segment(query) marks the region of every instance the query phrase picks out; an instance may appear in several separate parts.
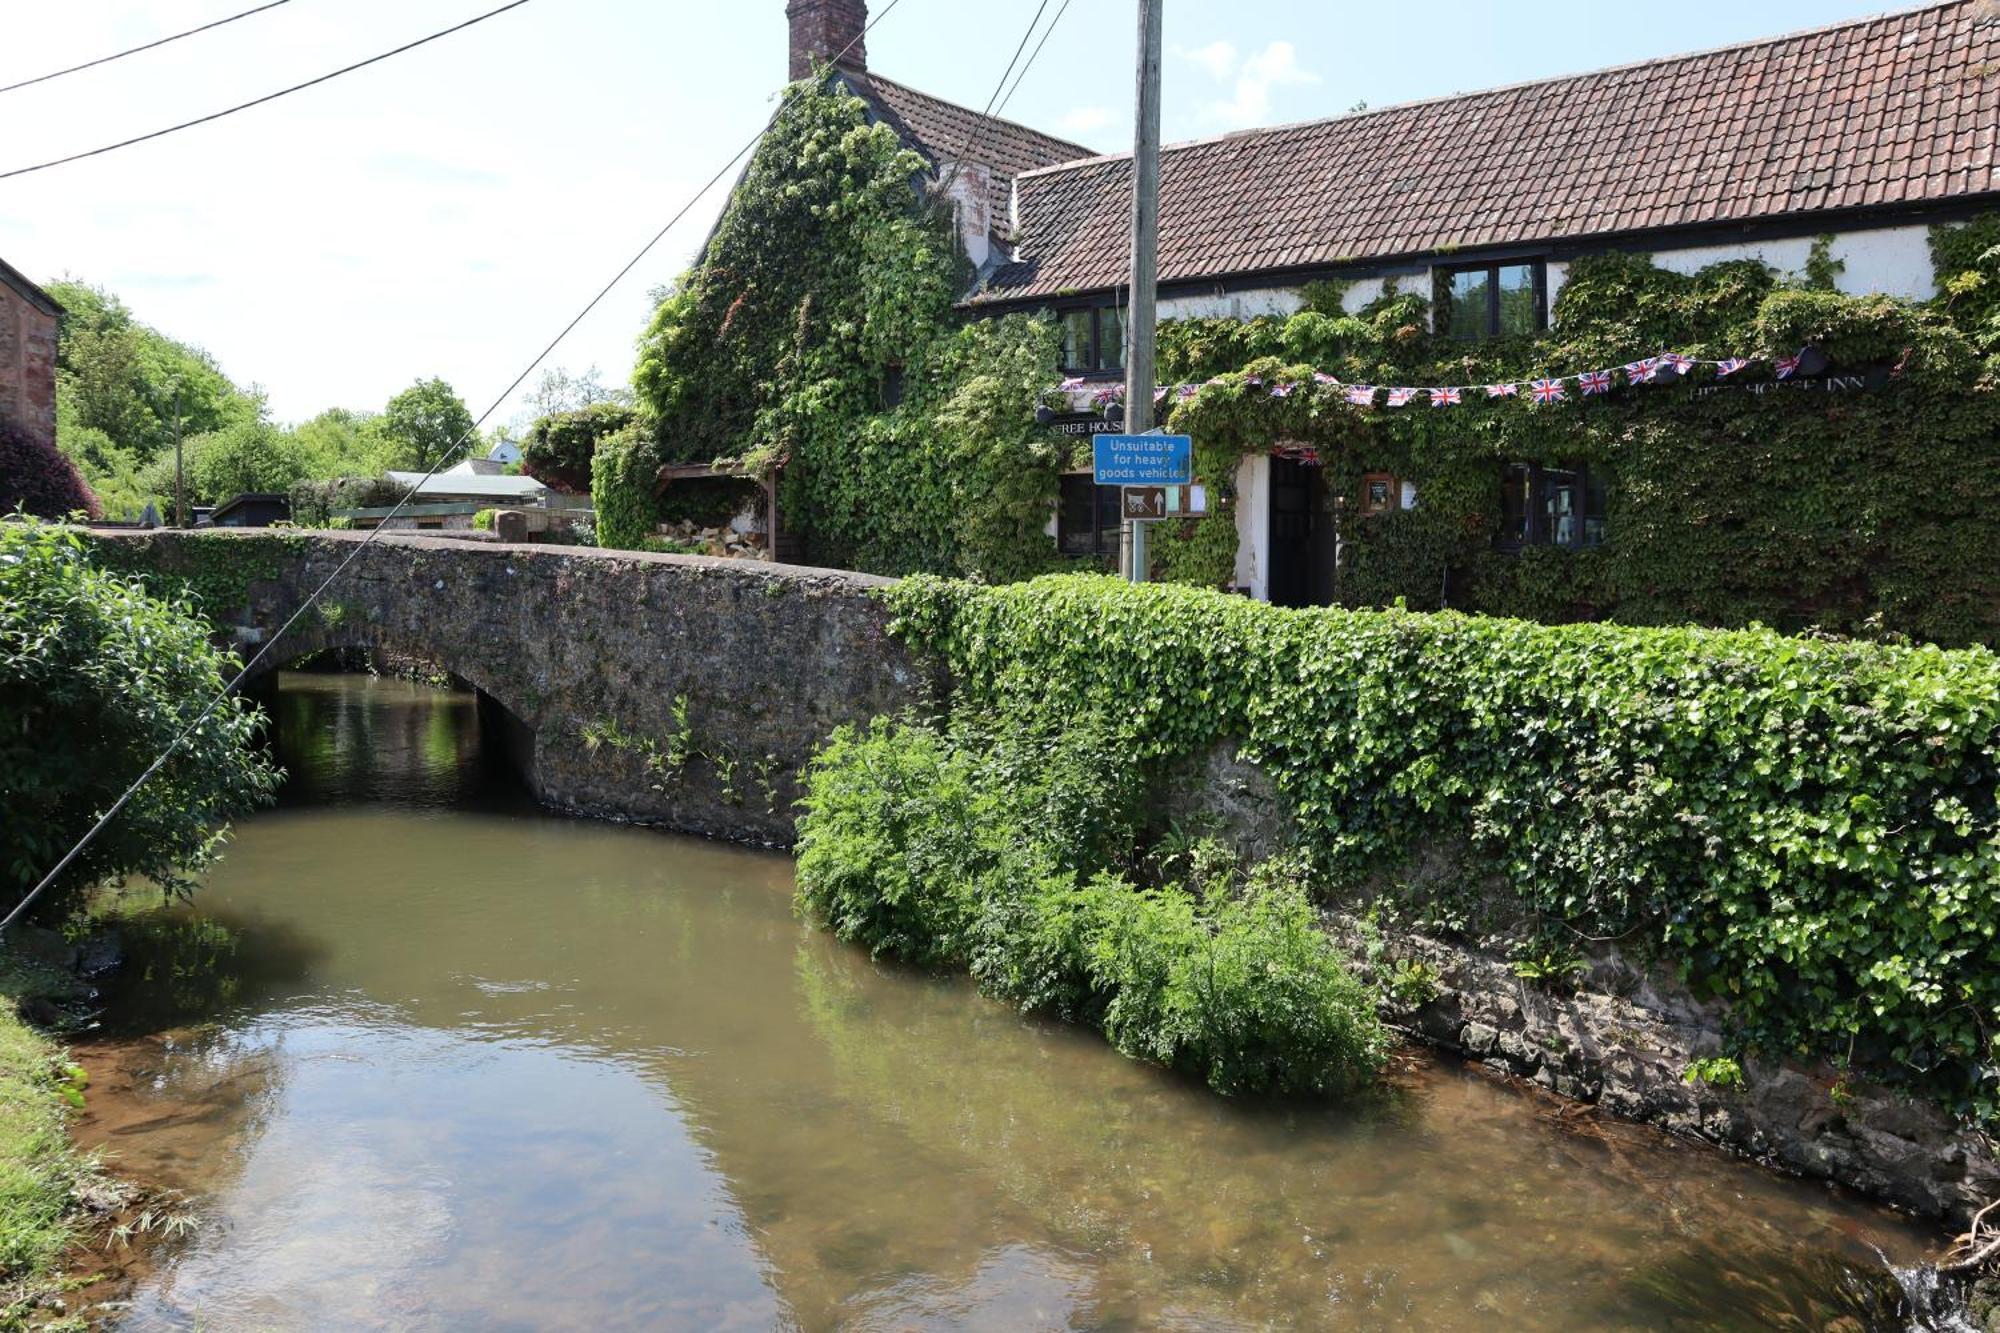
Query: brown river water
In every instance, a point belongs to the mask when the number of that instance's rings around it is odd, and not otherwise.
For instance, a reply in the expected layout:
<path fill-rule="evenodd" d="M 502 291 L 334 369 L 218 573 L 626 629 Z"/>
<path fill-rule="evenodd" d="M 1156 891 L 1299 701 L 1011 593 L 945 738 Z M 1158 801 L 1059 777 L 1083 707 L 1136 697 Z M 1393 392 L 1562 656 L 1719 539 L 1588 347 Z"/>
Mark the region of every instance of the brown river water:
<path fill-rule="evenodd" d="M 1937 1237 L 1880 1209 L 1641 1129 L 1568 1114 L 1560 1103 L 1412 1051 L 1363 1105 L 1235 1103 L 1116 1055 L 1091 1034 L 1023 1017 L 951 979 L 875 963 L 794 918 L 786 857 L 537 811 L 482 761 L 472 696 L 361 676 L 286 675 L 275 701 L 281 754 L 293 775 L 280 808 L 245 820 L 174 944 L 141 945 L 107 1011 L 121 1030 L 85 1055 L 97 1078 L 85 1131 L 125 1172 L 190 1193 L 200 1229 L 156 1253 L 121 1317 L 124 1329 L 982 1328 L 1861 1329 L 1905 1326 L 1890 1265 L 1915 1262 Z"/>

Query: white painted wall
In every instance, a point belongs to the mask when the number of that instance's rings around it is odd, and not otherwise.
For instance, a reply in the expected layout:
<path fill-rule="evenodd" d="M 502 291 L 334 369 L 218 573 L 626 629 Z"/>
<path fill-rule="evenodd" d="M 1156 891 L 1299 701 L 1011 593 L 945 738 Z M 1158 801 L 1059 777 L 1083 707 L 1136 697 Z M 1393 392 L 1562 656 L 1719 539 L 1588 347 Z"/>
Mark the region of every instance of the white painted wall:
<path fill-rule="evenodd" d="M 1234 519 L 1238 537 L 1234 585 L 1260 601 L 1269 601 L 1267 578 L 1269 566 L 1269 489 L 1271 460 L 1267 455 L 1257 454 L 1242 458 L 1236 473 Z"/>
<path fill-rule="evenodd" d="M 1840 291 L 1852 294 L 1880 293 L 1921 300 L 1937 294 L 1929 248 L 1929 229 L 1924 226 L 1906 226 L 1835 234 L 1829 249 L 1831 257 L 1846 264 L 1835 284 Z M 1757 258 L 1786 275 L 1802 275 L 1814 238 L 1802 237 L 1780 240 L 1657 251 L 1652 262 L 1671 271 L 1690 274 L 1707 265 L 1727 259 Z"/>
<path fill-rule="evenodd" d="M 1284 317 L 1298 312 L 1303 302 L 1298 290 L 1291 288 L 1273 288 L 1247 291 L 1163 298 L 1158 301 L 1158 319 L 1223 318 L 1245 320 L 1267 315 Z"/>

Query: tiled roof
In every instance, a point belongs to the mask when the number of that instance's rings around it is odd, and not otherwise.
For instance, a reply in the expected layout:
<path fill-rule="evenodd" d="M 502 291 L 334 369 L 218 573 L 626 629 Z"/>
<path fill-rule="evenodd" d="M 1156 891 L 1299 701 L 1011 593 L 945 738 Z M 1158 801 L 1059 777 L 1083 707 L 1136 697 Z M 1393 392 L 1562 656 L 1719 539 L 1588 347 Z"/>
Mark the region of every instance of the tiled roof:
<path fill-rule="evenodd" d="M 1094 156 L 1094 150 L 1050 136 L 1021 125 L 961 107 L 871 73 L 842 71 L 841 78 L 873 107 L 912 146 L 933 164 L 957 159 L 962 154 L 993 169 L 993 214 L 997 228 L 1005 229 L 1010 212 L 1012 182 L 1018 174 L 1032 169 Z"/>
<path fill-rule="evenodd" d="M 1995 141 L 2000 129 L 2000 0 L 1955 1 L 1729 48 L 1168 147 L 1162 161 L 1160 280 L 1204 279 L 1470 247 L 1543 242 L 1861 206 L 1928 203 L 2000 190 Z M 1001 267 L 977 301 L 1016 300 L 1123 283 L 1129 261 L 1130 159 L 1103 157 L 1025 174 L 1019 179 L 1020 262 Z"/>

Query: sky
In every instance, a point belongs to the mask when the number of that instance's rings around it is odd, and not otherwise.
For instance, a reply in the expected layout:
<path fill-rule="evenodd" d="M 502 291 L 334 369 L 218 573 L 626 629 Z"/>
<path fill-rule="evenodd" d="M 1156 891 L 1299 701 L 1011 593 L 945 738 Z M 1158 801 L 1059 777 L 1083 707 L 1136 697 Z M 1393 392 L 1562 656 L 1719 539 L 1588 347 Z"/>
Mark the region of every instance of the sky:
<path fill-rule="evenodd" d="M 332 405 L 372 410 L 416 379 L 442 375 L 480 414 L 589 298 L 765 121 L 786 71 L 785 0 L 534 0 L 464 32 L 263 107 L 112 154 L 0 182 L 0 256 L 38 281 L 71 276 L 111 288 L 148 324 L 207 349 L 235 381 L 263 386 L 278 421 L 301 421 Z M 1163 130 L 1168 142 L 1602 67 L 1833 23 L 1897 7 L 1896 0 L 1689 0 L 1648 10 L 1644 24 L 1605 0 L 1409 0 L 1397 5 L 1315 0 L 1167 0 Z M 493 9 L 501 0 L 291 0 L 275 9 L 166 47 L 0 97 L 0 171 L 99 146 L 269 93 Z M 1073 0 L 1004 114 L 1106 152 L 1130 149 L 1136 6 L 1129 0 Z M 1041 0 L 901 0 L 867 39 L 870 68 L 943 98 L 983 107 Z M 70 4 L 9 6 L 0 85 L 249 9 L 252 0 L 73 0 Z M 656 288 L 684 269 L 721 205 L 727 182 L 708 193 L 547 362 L 624 382 Z M 519 394 L 499 405 L 494 423 L 517 411 Z"/>

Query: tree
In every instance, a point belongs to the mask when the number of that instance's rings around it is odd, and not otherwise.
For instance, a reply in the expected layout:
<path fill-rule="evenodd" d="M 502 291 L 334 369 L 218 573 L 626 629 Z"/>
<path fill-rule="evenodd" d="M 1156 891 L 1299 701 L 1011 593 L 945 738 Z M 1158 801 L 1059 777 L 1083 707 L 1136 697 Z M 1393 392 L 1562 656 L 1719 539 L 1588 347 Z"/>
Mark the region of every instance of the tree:
<path fill-rule="evenodd" d="M 448 383 L 438 378 L 418 381 L 389 400 L 379 422 L 383 436 L 396 447 L 395 461 L 407 469 L 426 469 L 441 462 L 448 465 L 454 453 L 473 437 L 475 423 L 467 408 Z"/>
<path fill-rule="evenodd" d="M 601 403 L 630 404 L 631 390 L 603 384 L 599 367 L 593 365 L 579 376 L 562 367 L 544 368 L 535 389 L 526 398 L 526 406 L 532 417 L 539 418 L 559 413 L 572 412 Z"/>
<path fill-rule="evenodd" d="M 18 510 L 57 520 L 76 510 L 95 518 L 103 516 L 97 498 L 85 482 L 74 462 L 49 442 L 10 417 L 0 416 L 0 518 Z"/>
<path fill-rule="evenodd" d="M 250 421 L 196 437 L 185 444 L 187 485 L 193 502 L 215 504 L 247 492 L 283 492 L 312 473 L 308 461 L 295 436 L 266 421 Z M 162 461 L 171 469 L 171 458 Z"/>
<path fill-rule="evenodd" d="M 31 521 L 0 523 L 0 778 L 8 816 L 0 822 L 0 905 L 11 908 L 222 689 L 234 666 L 209 640 L 209 627 L 188 601 L 166 602 L 94 565 L 79 533 Z M 222 846 L 224 821 L 270 799 L 279 771 L 255 741 L 263 718 L 254 704 L 234 696 L 218 706 L 63 875 L 35 910 L 43 920 L 61 920 L 88 886 L 113 877 L 140 873 L 171 892 L 186 895 Z"/>

